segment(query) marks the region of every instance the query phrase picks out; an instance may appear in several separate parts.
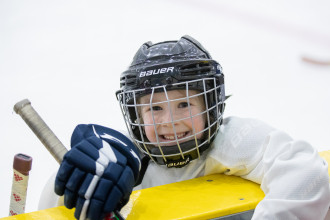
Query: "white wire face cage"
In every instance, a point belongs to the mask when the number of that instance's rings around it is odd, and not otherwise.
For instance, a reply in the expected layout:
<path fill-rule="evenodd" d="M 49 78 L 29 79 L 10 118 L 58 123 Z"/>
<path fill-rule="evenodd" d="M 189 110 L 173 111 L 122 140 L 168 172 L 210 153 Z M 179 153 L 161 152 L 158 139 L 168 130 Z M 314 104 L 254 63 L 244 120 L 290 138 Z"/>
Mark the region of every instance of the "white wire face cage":
<path fill-rule="evenodd" d="M 216 134 L 222 121 L 225 97 L 224 88 L 224 84 L 216 83 L 216 78 L 204 78 L 185 82 L 176 83 L 169 86 L 164 85 L 145 89 L 139 89 L 127 91 L 121 91 L 117 96 L 127 128 L 131 137 L 139 149 L 157 163 L 162 165 L 165 164 L 169 167 L 182 167 L 194 159 L 199 158 L 202 152 L 208 148 Z M 172 96 L 173 91 L 177 91 L 181 95 Z M 164 134 L 162 127 L 166 127 L 167 134 Z M 180 114 L 175 110 L 179 107 Z M 196 84 L 201 85 L 196 89 Z"/>

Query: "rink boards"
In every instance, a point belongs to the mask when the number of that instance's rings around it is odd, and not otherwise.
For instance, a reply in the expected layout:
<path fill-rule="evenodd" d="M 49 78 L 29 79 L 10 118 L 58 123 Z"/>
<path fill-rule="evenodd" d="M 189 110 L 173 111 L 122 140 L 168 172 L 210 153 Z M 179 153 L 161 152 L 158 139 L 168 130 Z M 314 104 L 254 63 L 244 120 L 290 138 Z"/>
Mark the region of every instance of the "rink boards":
<path fill-rule="evenodd" d="M 248 213 L 249 210 L 253 210 L 259 202 L 263 199 L 264 195 L 259 185 L 250 181 L 234 176 L 229 176 L 222 174 L 213 174 L 215 175 L 206 176 L 185 181 L 134 191 L 131 196 L 129 203 L 122 209 L 121 213 L 127 220 L 150 219 L 209 219 L 222 217 L 239 213 Z M 1 218 L 3 220 L 25 220 L 40 219 L 59 220 L 57 219 L 69 220 L 74 219 L 73 214 L 75 212 L 62 206 L 54 208 L 23 214 L 9 217 Z M 330 163 L 330 151 L 320 152 L 320 155 Z M 329 174 L 330 176 L 330 169 L 328 169 Z"/>

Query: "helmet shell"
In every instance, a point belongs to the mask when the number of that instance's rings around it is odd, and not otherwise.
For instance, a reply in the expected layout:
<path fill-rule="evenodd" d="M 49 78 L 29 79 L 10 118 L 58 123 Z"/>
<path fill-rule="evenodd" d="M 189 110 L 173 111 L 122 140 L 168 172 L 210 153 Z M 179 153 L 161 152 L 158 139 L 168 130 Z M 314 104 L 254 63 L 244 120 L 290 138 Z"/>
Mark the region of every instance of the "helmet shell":
<path fill-rule="evenodd" d="M 225 93 L 224 90 L 224 76 L 220 64 L 216 61 L 212 59 L 210 55 L 199 42 L 186 34 L 177 41 L 167 41 L 154 44 L 150 42 L 145 43 L 139 48 L 127 70 L 122 73 L 120 77 L 120 89 L 117 93 L 117 98 L 120 103 L 126 124 L 132 138 L 143 152 L 149 155 L 152 154 L 151 158 L 159 164 L 170 164 L 166 161 L 171 161 L 171 167 L 173 164 L 186 165 L 190 160 L 198 158 L 200 153 L 207 149 L 212 141 L 222 121 L 222 116 L 224 108 Z M 142 133 L 141 128 L 138 124 L 137 119 L 138 115 L 136 109 L 128 107 L 136 103 L 139 97 L 155 92 L 164 92 L 165 89 L 170 90 L 185 89 L 203 91 L 215 91 L 207 93 L 207 101 L 205 102 L 209 110 L 210 120 L 208 124 L 210 132 L 207 133 L 212 133 L 208 140 L 192 140 L 182 144 L 180 151 L 176 150 L 177 146 L 169 147 L 165 150 L 159 148 L 153 149 L 149 152 L 144 143 L 146 138 Z M 167 157 L 166 150 L 171 156 Z M 187 153 L 182 153 L 184 148 Z M 181 156 L 177 157 L 181 152 Z"/>

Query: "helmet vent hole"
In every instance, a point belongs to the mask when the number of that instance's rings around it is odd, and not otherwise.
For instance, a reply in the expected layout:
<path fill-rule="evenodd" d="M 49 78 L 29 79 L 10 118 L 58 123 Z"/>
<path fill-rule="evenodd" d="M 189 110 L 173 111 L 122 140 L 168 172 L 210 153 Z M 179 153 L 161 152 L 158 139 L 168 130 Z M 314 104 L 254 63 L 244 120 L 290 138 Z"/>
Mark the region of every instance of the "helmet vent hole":
<path fill-rule="evenodd" d="M 204 62 L 202 63 L 197 63 L 185 65 L 180 67 L 180 71 L 182 76 L 188 76 L 201 75 L 209 73 L 212 69 L 212 65 L 210 63 L 206 63 Z"/>
<path fill-rule="evenodd" d="M 136 76 L 134 75 L 127 75 L 125 76 L 120 78 L 120 85 L 123 86 L 128 86 L 135 85 L 136 83 Z"/>

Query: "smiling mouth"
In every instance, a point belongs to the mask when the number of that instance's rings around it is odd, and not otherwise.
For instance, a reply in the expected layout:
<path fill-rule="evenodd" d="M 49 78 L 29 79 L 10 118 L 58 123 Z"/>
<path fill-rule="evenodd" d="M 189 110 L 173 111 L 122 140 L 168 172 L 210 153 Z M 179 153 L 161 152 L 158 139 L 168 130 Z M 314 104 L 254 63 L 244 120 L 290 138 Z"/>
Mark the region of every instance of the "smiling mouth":
<path fill-rule="evenodd" d="M 161 139 L 168 141 L 171 141 L 176 140 L 175 135 L 176 134 L 165 134 L 163 135 L 158 135 L 162 138 Z M 177 139 L 181 139 L 186 137 L 190 132 L 188 130 L 187 132 L 183 132 L 177 133 Z"/>

